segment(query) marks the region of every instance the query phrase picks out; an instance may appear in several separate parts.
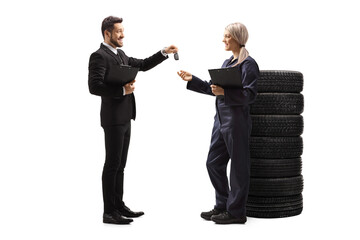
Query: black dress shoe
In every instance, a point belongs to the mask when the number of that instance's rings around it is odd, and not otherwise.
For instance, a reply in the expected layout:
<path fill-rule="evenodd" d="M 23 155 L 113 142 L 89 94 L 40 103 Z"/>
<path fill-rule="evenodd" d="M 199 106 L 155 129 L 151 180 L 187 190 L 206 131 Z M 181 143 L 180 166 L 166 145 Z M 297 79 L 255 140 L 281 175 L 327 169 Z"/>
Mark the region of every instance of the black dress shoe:
<path fill-rule="evenodd" d="M 211 217 L 211 220 L 218 224 L 244 224 L 247 220 L 246 216 L 239 218 L 237 218 L 231 215 L 229 212 L 226 211 L 220 214 L 216 215 L 215 215 Z"/>
<path fill-rule="evenodd" d="M 103 223 L 114 224 L 128 224 L 132 222 L 133 221 L 132 219 L 128 219 L 123 217 L 118 213 L 116 212 L 112 212 L 114 213 L 104 213 L 103 216 Z"/>
<path fill-rule="evenodd" d="M 201 217 L 206 220 L 211 220 L 211 218 L 213 215 L 217 215 L 225 211 L 226 210 L 220 210 L 215 208 L 212 210 L 207 212 L 203 212 L 201 213 Z"/>
<path fill-rule="evenodd" d="M 124 206 L 120 209 L 118 209 L 118 212 L 122 215 L 126 217 L 134 218 L 144 215 L 144 212 L 140 211 L 141 212 L 135 212 L 131 210 L 126 206 Z"/>

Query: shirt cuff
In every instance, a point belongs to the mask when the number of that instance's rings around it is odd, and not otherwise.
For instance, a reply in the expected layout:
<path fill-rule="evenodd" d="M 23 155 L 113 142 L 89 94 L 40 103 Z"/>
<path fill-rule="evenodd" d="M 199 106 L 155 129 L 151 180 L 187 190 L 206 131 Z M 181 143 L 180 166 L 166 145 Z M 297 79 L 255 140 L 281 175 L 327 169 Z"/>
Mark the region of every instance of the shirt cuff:
<path fill-rule="evenodd" d="M 125 96 L 125 87 L 123 87 L 123 96 Z"/>
<path fill-rule="evenodd" d="M 169 56 L 168 55 L 165 51 L 166 47 L 164 47 L 161 51 L 162 55 L 165 57 Z"/>

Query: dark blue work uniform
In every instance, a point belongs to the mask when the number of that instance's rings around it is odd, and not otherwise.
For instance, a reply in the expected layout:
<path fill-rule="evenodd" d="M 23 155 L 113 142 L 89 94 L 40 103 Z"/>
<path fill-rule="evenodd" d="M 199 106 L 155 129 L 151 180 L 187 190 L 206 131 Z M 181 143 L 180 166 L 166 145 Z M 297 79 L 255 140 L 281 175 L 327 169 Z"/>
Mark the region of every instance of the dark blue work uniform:
<path fill-rule="evenodd" d="M 259 69 L 255 60 L 249 56 L 238 66 L 242 79 L 238 79 L 243 83 L 243 88 L 224 88 L 224 96 L 216 96 L 216 112 L 210 147 L 207 162 L 207 167 L 210 178 L 216 192 L 216 209 L 226 210 L 235 217 L 239 218 L 246 215 L 246 205 L 249 188 L 250 174 L 250 157 L 249 144 L 252 124 L 250 113 L 250 104 L 254 102 L 257 94 L 257 80 L 259 77 Z M 200 80 L 194 75 L 192 80 L 187 83 L 187 89 L 195 91 L 204 94 L 213 95 L 210 85 L 213 83 Z M 232 57 L 223 63 L 222 68 L 231 67 L 237 63 Z M 231 159 L 230 178 L 230 190 L 226 173 L 228 161 Z"/>

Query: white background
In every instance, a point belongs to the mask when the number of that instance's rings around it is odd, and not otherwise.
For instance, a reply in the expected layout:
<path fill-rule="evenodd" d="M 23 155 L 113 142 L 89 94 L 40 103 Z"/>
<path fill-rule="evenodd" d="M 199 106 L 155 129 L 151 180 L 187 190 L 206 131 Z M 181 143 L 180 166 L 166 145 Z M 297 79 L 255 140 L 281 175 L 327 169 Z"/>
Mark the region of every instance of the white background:
<path fill-rule="evenodd" d="M 138 1 L 18 1 L 2 1 L 0 8 L 1 57 L 0 192 L 0 239 L 251 239 L 303 239 L 307 237 L 359 239 L 358 223 L 359 207 L 358 187 L 359 163 L 358 149 L 359 120 L 357 107 L 359 91 L 359 21 L 357 1 L 241 1 Z M 214 204 L 214 193 L 205 166 L 215 108 L 214 98 L 187 91 L 184 83 L 175 73 L 182 68 L 208 81 L 207 69 L 218 67 L 232 54 L 224 51 L 222 40 L 225 25 L 237 21 L 243 22 L 247 26 L 250 36 L 247 48 L 262 70 L 294 70 L 304 73 L 305 119 L 303 164 L 304 188 L 304 210 L 300 216 L 280 219 L 266 219 L 248 218 L 247 224 L 222 226 L 202 220 L 199 215 L 201 211 L 210 210 Z M 128 226 L 104 225 L 102 221 L 101 173 L 104 160 L 104 139 L 100 121 L 100 98 L 89 93 L 87 82 L 89 55 L 98 49 L 102 40 L 100 28 L 102 20 L 109 15 L 124 17 L 125 36 L 123 49 L 130 57 L 145 58 L 171 43 L 179 47 L 180 62 L 171 57 L 156 68 L 138 75 L 136 84 L 137 120 L 132 123 L 132 135 L 125 178 L 125 201 L 131 209 L 145 211 L 145 215 Z"/>

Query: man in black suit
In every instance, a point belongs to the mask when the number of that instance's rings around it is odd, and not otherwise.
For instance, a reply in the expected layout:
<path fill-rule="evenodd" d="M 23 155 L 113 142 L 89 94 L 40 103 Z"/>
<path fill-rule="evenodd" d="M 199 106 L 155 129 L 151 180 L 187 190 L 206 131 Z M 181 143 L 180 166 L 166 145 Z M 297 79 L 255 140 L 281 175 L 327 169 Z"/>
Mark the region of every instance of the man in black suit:
<path fill-rule="evenodd" d="M 105 136 L 105 141 L 106 157 L 102 177 L 102 181 L 104 208 L 103 223 L 123 224 L 127 224 L 134 221 L 130 218 L 142 216 L 144 212 L 134 212 L 129 209 L 123 201 L 123 190 L 124 170 L 126 163 L 131 131 L 131 119 L 135 120 L 136 111 L 135 100 L 133 92 L 135 88 L 134 84 L 135 80 L 122 86 L 109 85 L 106 81 L 109 70 L 117 65 L 127 65 L 139 68 L 140 71 L 146 71 L 154 67 L 163 61 L 168 58 L 167 54 L 178 52 L 178 48 L 172 45 L 163 49 L 151 56 L 145 59 L 138 59 L 129 57 L 120 49 L 123 45 L 124 31 L 121 18 L 110 16 L 103 20 L 101 29 L 104 39 L 99 49 L 90 56 L 88 81 L 90 93 L 96 95 L 101 96 L 102 100 L 101 107 L 101 124 L 104 130 Z"/>

